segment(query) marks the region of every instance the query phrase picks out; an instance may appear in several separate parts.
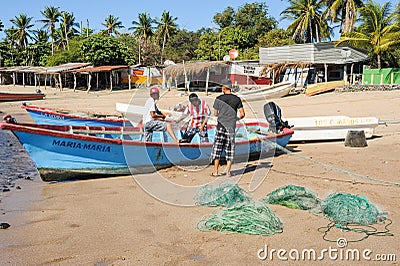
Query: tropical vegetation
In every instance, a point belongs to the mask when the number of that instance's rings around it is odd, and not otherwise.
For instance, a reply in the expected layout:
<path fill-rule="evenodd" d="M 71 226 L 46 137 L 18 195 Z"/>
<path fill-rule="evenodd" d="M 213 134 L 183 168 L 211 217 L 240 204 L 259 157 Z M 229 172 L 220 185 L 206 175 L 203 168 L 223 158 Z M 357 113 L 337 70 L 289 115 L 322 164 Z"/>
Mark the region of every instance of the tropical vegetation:
<path fill-rule="evenodd" d="M 259 47 L 268 47 L 335 40 L 335 45 L 347 45 L 368 51 L 372 67 L 398 67 L 400 63 L 400 2 L 393 7 L 389 2 L 381 5 L 371 0 L 287 0 L 288 6 L 277 19 L 271 16 L 266 2 L 247 3 L 236 9 L 230 6 L 214 15 L 213 20 L 215 27 L 201 28 L 193 32 L 179 27 L 179 19 L 165 9 L 159 17 L 153 17 L 145 11 L 132 18 L 132 25 L 124 25 L 117 16 L 109 14 L 101 24 L 103 28 L 96 32 L 89 25 L 89 20 L 86 21 L 86 27 L 77 23 L 73 13 L 54 6 L 46 6 L 41 13 L 41 17 L 36 20 L 28 14 L 22 13 L 11 18 L 0 18 L 0 33 L 3 38 L 0 42 L 0 66 L 30 65 L 41 66 L 50 66 L 70 62 L 84 61 L 96 65 L 114 65 L 118 64 L 131 65 L 137 64 L 148 65 L 161 65 L 166 60 L 177 62 L 195 60 L 221 60 L 232 49 L 238 50 L 240 60 L 257 59 Z M 278 27 L 278 19 L 284 19 L 289 21 L 288 27 L 283 29 Z M 340 36 L 334 36 L 332 32 L 335 28 L 339 28 Z M 10 23 L 8 27 L 4 23 L 7 19 Z"/>

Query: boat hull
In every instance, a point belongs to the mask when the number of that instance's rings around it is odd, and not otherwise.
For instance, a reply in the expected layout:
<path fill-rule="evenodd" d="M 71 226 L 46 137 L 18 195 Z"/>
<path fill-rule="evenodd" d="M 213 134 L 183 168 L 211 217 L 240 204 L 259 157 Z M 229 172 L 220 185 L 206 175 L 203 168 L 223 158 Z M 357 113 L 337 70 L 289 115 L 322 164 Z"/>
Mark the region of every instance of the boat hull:
<path fill-rule="evenodd" d="M 30 155 L 44 181 L 53 181 L 123 175 L 154 172 L 159 169 L 175 165 L 179 166 L 190 165 L 209 165 L 213 143 L 201 143 L 181 144 L 157 142 L 142 142 L 140 134 L 125 133 L 121 135 L 115 134 L 88 134 L 82 135 L 71 133 L 69 127 L 64 126 L 28 125 L 10 124 L 2 123 L 0 128 L 11 130 L 16 136 Z M 288 130 L 283 134 L 270 136 L 259 136 L 250 140 L 241 140 L 236 142 L 235 158 L 249 158 L 252 154 L 275 150 L 274 141 L 285 147 L 294 131 Z"/>
<path fill-rule="evenodd" d="M 263 89 L 245 92 L 236 95 L 248 101 L 252 101 L 268 99 L 279 98 L 283 97 L 288 95 L 292 89 L 294 85 L 295 84 L 290 84 L 284 83 L 286 84 L 276 85 L 274 87 L 267 89 Z"/>
<path fill-rule="evenodd" d="M 349 130 L 364 131 L 366 138 L 370 138 L 373 136 L 375 129 L 379 124 L 379 119 L 374 117 L 361 117 L 355 118 L 344 116 L 323 116 L 319 117 L 288 118 L 287 119 L 289 125 L 293 125 L 294 133 L 290 141 L 310 141 L 333 140 L 341 140 L 346 138 L 347 133 Z"/>
<path fill-rule="evenodd" d="M 112 126 L 130 126 L 130 121 L 122 118 L 102 118 L 92 117 L 88 114 L 84 116 L 82 115 L 76 115 L 69 113 L 62 113 L 55 110 L 33 106 L 29 106 L 23 105 L 22 108 L 26 110 L 36 124 L 47 124 L 60 125 L 83 126 L 103 126 L 107 127 Z M 91 115 L 94 116 L 100 116 L 98 115 Z"/>
<path fill-rule="evenodd" d="M 40 100 L 44 98 L 46 96 L 42 93 L 12 93 L 0 92 L 0 102 L 13 101 L 17 101 L 36 100 Z"/>

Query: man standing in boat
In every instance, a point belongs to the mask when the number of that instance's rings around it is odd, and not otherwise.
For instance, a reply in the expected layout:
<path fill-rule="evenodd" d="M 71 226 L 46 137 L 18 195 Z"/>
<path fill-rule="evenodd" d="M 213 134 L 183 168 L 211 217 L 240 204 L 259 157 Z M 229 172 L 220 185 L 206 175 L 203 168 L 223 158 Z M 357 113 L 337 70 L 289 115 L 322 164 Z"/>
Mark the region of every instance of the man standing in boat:
<path fill-rule="evenodd" d="M 222 83 L 222 89 L 223 95 L 218 96 L 215 100 L 213 105 L 214 111 L 214 115 L 217 116 L 218 120 L 217 128 L 211 158 L 214 162 L 214 170 L 211 176 L 219 176 L 219 165 L 222 152 L 225 150 L 225 156 L 227 163 L 225 172 L 227 177 L 229 177 L 235 150 L 235 139 L 236 121 L 245 117 L 245 113 L 241 99 L 232 93 L 230 80 L 224 80 Z M 239 116 L 237 115 L 239 111 Z"/>
<path fill-rule="evenodd" d="M 190 143 L 195 135 L 198 133 L 201 139 L 201 142 L 208 142 L 208 136 L 207 129 L 206 125 L 209 117 L 211 115 L 211 111 L 208 105 L 205 100 L 201 100 L 196 93 L 191 93 L 189 96 L 189 103 L 186 107 L 184 111 L 184 115 L 191 117 L 186 130 L 181 139 L 180 142 Z"/>
<path fill-rule="evenodd" d="M 153 131 L 163 131 L 163 132 L 167 131 L 170 135 L 173 138 L 174 142 L 179 142 L 175 135 L 171 124 L 159 120 L 161 119 L 165 119 L 168 114 L 163 112 L 159 110 L 157 106 L 156 101 L 158 101 L 160 97 L 160 93 L 158 87 L 151 87 L 150 90 L 150 95 L 149 99 L 145 102 L 145 111 L 143 115 L 144 133 L 144 140 L 147 142 L 152 141 L 152 137 Z"/>

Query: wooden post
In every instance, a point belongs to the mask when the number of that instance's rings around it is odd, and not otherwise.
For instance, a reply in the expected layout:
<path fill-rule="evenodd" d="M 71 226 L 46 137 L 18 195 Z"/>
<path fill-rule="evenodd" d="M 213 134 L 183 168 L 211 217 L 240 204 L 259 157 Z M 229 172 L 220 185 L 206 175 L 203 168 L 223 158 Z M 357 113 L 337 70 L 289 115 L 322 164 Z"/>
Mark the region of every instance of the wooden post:
<path fill-rule="evenodd" d="M 13 86 L 17 85 L 15 84 L 16 82 L 15 72 L 13 72 Z"/>
<path fill-rule="evenodd" d="M 384 80 L 383 81 L 384 77 L 384 74 L 383 73 L 381 74 L 380 85 L 382 85 Z"/>
<path fill-rule="evenodd" d="M 60 89 L 62 92 L 63 88 L 62 81 L 61 72 L 59 74 L 59 83 Z"/>
<path fill-rule="evenodd" d="M 373 85 L 374 83 L 374 74 L 371 74 L 371 84 L 369 85 Z"/>
<path fill-rule="evenodd" d="M 324 72 L 325 76 L 325 82 L 328 82 L 328 65 L 326 63 L 324 64 L 325 74 Z"/>
<path fill-rule="evenodd" d="M 37 87 L 37 76 L 35 72 L 34 75 L 34 86 Z M 40 82 L 39 84 L 39 89 L 40 87 Z"/>
<path fill-rule="evenodd" d="M 208 88 L 209 76 L 209 71 L 210 73 L 209 68 L 208 66 L 207 68 L 206 83 L 206 97 L 208 94 Z"/>
<path fill-rule="evenodd" d="M 131 89 L 131 76 L 128 68 L 128 87 L 130 91 Z"/>
<path fill-rule="evenodd" d="M 301 76 L 301 88 L 305 87 L 304 86 L 304 81 L 303 72 L 303 68 L 302 66 L 300 74 Z"/>
<path fill-rule="evenodd" d="M 350 84 L 353 85 L 354 84 L 354 80 L 353 73 L 354 64 L 351 64 L 350 79 Z"/>
<path fill-rule="evenodd" d="M 272 86 L 275 85 L 275 69 L 273 69 L 272 78 L 271 77 L 272 81 Z"/>
<path fill-rule="evenodd" d="M 110 90 L 112 93 L 113 87 L 113 82 L 112 78 L 113 74 L 113 71 L 110 71 Z"/>
<path fill-rule="evenodd" d="M 362 85 L 364 85 L 364 78 L 365 78 L 363 73 L 362 76 Z"/>
<path fill-rule="evenodd" d="M 189 90 L 190 92 L 189 88 L 187 88 L 187 75 L 185 66 L 185 62 L 183 61 L 184 74 L 185 82 L 184 81 L 185 87 L 185 91 L 187 89 L 189 93 Z"/>
<path fill-rule="evenodd" d="M 99 87 L 99 74 L 97 71 L 96 76 L 96 86 L 98 90 Z"/>
<path fill-rule="evenodd" d="M 394 72 L 392 72 L 391 75 L 391 84 L 395 83 L 394 82 Z"/>
<path fill-rule="evenodd" d="M 90 71 L 88 74 L 88 87 L 87 92 L 88 94 L 91 88 L 91 81 L 92 77 Z"/>
<path fill-rule="evenodd" d="M 77 81 L 76 77 L 76 73 L 73 73 L 74 79 L 74 93 L 76 91 Z"/>
<path fill-rule="evenodd" d="M 166 83 L 165 79 L 166 80 L 164 68 L 162 71 L 163 76 L 162 74 L 162 88 L 165 89 L 166 87 L 165 83 Z"/>
<path fill-rule="evenodd" d="M 47 88 L 47 71 L 46 69 L 45 76 L 45 91 Z"/>

